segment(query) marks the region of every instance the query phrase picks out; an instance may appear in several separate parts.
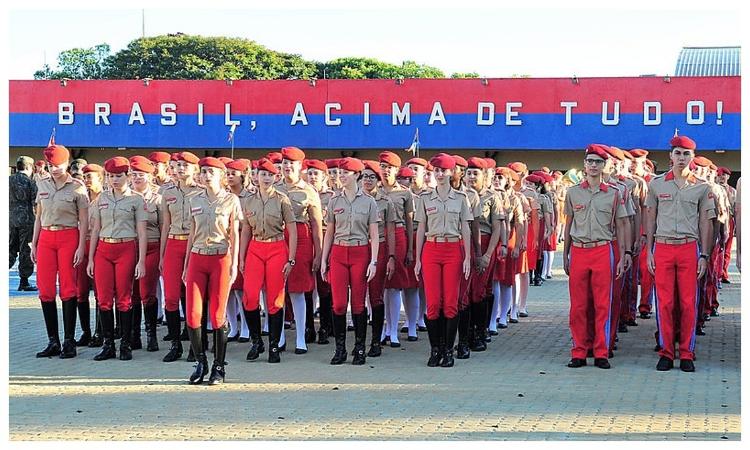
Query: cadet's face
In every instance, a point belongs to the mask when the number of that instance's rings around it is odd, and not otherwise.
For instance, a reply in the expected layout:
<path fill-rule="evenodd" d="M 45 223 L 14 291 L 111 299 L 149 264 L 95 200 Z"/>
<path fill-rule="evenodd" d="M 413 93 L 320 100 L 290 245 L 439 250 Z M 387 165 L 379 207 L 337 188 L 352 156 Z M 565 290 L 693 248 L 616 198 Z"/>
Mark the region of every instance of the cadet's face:
<path fill-rule="evenodd" d="M 294 161 L 283 159 L 281 164 L 281 168 L 282 172 L 285 177 L 295 177 L 293 176 L 299 177 L 301 169 L 301 161 Z"/>
<path fill-rule="evenodd" d="M 601 174 L 605 165 L 610 164 L 600 157 L 595 155 L 587 155 L 584 161 L 584 167 L 585 171 L 588 176 L 597 176 Z"/>
<path fill-rule="evenodd" d="M 149 184 L 151 179 L 151 175 L 147 173 L 143 172 L 135 171 L 131 171 L 130 174 L 131 181 L 136 188 L 139 189 Z"/>
<path fill-rule="evenodd" d="M 83 175 L 84 185 L 90 190 L 101 190 L 102 181 L 102 177 L 100 173 L 96 172 L 88 172 Z"/>
<path fill-rule="evenodd" d="M 483 170 L 479 169 L 469 168 L 466 172 L 466 179 L 468 183 L 469 183 L 471 187 L 476 189 L 477 187 L 481 188 L 484 180 L 484 174 Z"/>
<path fill-rule="evenodd" d="M 670 154 L 670 159 L 674 167 L 681 171 L 690 164 L 694 157 L 694 152 L 691 150 L 679 147 L 675 147 Z"/>
<path fill-rule="evenodd" d="M 322 186 L 325 182 L 325 173 L 317 169 L 311 167 L 307 169 L 307 178 L 309 183 L 315 186 Z"/>
<path fill-rule="evenodd" d="M 64 176 L 65 175 L 68 168 L 68 162 L 59 165 L 56 165 L 48 164 L 48 169 L 51 176 L 58 179 Z"/>
<path fill-rule="evenodd" d="M 425 172 L 425 167 L 417 164 L 409 164 L 407 167 L 411 168 L 414 171 L 415 175 L 414 179 L 417 180 L 424 180 Z"/>
<path fill-rule="evenodd" d="M 729 175 L 725 174 L 721 175 L 717 175 L 717 181 L 722 184 L 726 184 L 728 181 Z"/>
<path fill-rule="evenodd" d="M 439 185 L 444 185 L 450 182 L 451 178 L 454 174 L 454 171 L 450 169 L 444 169 L 435 167 L 434 174 L 436 180 Z"/>
<path fill-rule="evenodd" d="M 202 183 L 207 185 L 213 183 L 220 183 L 221 179 L 221 176 L 223 172 L 220 168 L 204 166 L 205 167 L 201 167 L 200 172 Z"/>
<path fill-rule="evenodd" d="M 398 171 L 399 167 L 392 166 L 384 162 L 380 163 L 381 172 L 384 178 L 388 180 L 394 180 Z"/>
<path fill-rule="evenodd" d="M 343 186 L 351 186 L 356 184 L 357 178 L 357 172 L 347 170 L 339 169 L 339 177 L 341 182 Z"/>
<path fill-rule="evenodd" d="M 275 174 L 266 170 L 257 170 L 257 178 L 259 186 L 263 188 L 266 188 L 274 183 L 275 179 Z"/>
<path fill-rule="evenodd" d="M 370 191 L 374 190 L 377 186 L 378 182 L 378 178 L 376 174 L 371 170 L 367 169 L 363 171 L 363 175 L 362 179 L 363 183 L 363 187 L 366 191 Z"/>
<path fill-rule="evenodd" d="M 128 173 L 113 173 L 107 172 L 106 177 L 107 175 L 107 182 L 114 190 L 118 190 L 122 189 L 126 186 L 128 179 Z"/>
<path fill-rule="evenodd" d="M 175 171 L 176 175 L 179 179 L 183 180 L 195 174 L 198 167 L 197 165 L 183 161 L 175 161 Z"/>
<path fill-rule="evenodd" d="M 397 177 L 397 182 L 401 185 L 408 188 L 410 187 L 412 182 L 412 178 L 410 177 Z"/>
<path fill-rule="evenodd" d="M 237 186 L 242 185 L 242 172 L 237 170 L 227 170 L 227 181 L 229 186 Z"/>

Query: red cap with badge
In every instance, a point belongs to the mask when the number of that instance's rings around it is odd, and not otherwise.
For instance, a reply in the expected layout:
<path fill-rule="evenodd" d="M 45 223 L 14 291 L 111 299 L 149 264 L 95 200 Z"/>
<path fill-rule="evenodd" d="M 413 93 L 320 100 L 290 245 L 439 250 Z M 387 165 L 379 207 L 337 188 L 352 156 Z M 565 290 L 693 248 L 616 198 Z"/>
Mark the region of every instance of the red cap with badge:
<path fill-rule="evenodd" d="M 199 164 L 200 158 L 197 157 L 197 156 L 190 152 L 182 151 L 184 152 L 178 152 L 176 155 L 175 159 L 178 161 L 183 161 L 192 164 Z"/>
<path fill-rule="evenodd" d="M 379 160 L 381 163 L 385 163 L 391 166 L 396 167 L 401 167 L 401 158 L 394 153 L 389 151 L 386 151 L 379 154 Z"/>
<path fill-rule="evenodd" d="M 484 159 L 486 165 L 486 169 L 494 169 L 498 166 L 497 165 L 496 161 L 492 158 L 483 158 L 483 161 Z"/>
<path fill-rule="evenodd" d="M 150 160 L 146 157 L 139 155 L 129 158 L 130 170 L 133 171 L 147 173 L 154 173 L 155 169 Z"/>
<path fill-rule="evenodd" d="M 325 162 L 327 169 L 333 169 L 338 168 L 338 163 L 339 165 L 340 158 L 334 158 L 332 159 L 326 159 Z"/>
<path fill-rule="evenodd" d="M 56 144 L 47 147 L 44 151 L 44 156 L 46 161 L 51 164 L 56 166 L 68 162 L 70 154 L 67 148 L 61 145 Z"/>
<path fill-rule="evenodd" d="M 470 168 L 483 170 L 487 168 L 486 162 L 483 158 L 475 157 L 470 157 L 467 161 L 467 168 Z M 458 163 L 457 161 L 457 165 L 459 165 Z"/>
<path fill-rule="evenodd" d="M 350 157 L 346 157 L 341 159 L 339 163 L 339 169 L 344 170 L 355 172 L 361 172 L 365 169 L 365 165 L 359 159 Z"/>
<path fill-rule="evenodd" d="M 148 158 L 151 162 L 160 163 L 168 163 L 170 160 L 171 156 L 169 153 L 160 151 L 154 151 L 156 152 L 151 152 L 148 157 Z"/>
<path fill-rule="evenodd" d="M 524 173 L 528 171 L 528 169 L 527 165 L 522 162 L 513 162 L 506 166 L 517 173 Z"/>
<path fill-rule="evenodd" d="M 433 167 L 438 168 L 445 170 L 453 170 L 456 166 L 456 162 L 454 158 L 450 155 L 444 153 L 440 153 L 431 158 L 429 162 Z"/>
<path fill-rule="evenodd" d="M 600 144 L 591 144 L 587 146 L 585 154 L 588 155 L 595 155 L 600 157 L 606 161 L 609 157 L 609 152 L 604 148 L 607 147 Z"/>
<path fill-rule="evenodd" d="M 304 164 L 308 169 L 312 168 L 323 172 L 327 172 L 328 166 L 322 161 L 315 159 L 305 159 Z"/>
<path fill-rule="evenodd" d="M 455 154 L 451 155 L 454 159 L 456 163 L 456 166 L 467 168 L 468 167 L 468 163 L 466 159 L 459 155 Z"/>
<path fill-rule="evenodd" d="M 410 178 L 416 176 L 415 172 L 411 168 L 407 167 L 401 167 L 397 173 L 397 177 L 406 178 Z"/>
<path fill-rule="evenodd" d="M 728 168 L 721 166 L 719 166 L 717 171 L 717 175 L 721 176 L 726 175 L 731 175 L 732 173 Z"/>
<path fill-rule="evenodd" d="M 247 160 L 237 159 L 238 160 L 233 160 L 227 163 L 225 163 L 226 169 L 231 170 L 233 170 L 243 172 L 247 170 L 248 166 Z"/>
<path fill-rule="evenodd" d="M 126 173 L 129 169 L 129 161 L 126 157 L 116 156 L 105 161 L 104 166 L 105 171 L 109 173 L 115 174 Z"/>
<path fill-rule="evenodd" d="M 281 163 L 283 158 L 282 154 L 279 152 L 270 152 L 266 155 L 266 159 L 270 160 L 273 164 Z"/>
<path fill-rule="evenodd" d="M 260 172 L 260 170 L 266 171 L 273 174 L 278 174 L 279 170 L 271 160 L 267 158 L 262 158 L 257 161 L 257 168 Z"/>
<path fill-rule="evenodd" d="M 225 164 L 218 158 L 212 157 L 205 157 L 200 159 L 198 165 L 201 167 L 210 167 L 217 168 L 225 170 L 226 168 Z"/>
<path fill-rule="evenodd" d="M 369 170 L 373 172 L 377 176 L 378 180 L 382 180 L 382 174 L 379 163 L 377 161 L 371 160 L 363 160 L 362 163 L 364 164 L 365 170 Z"/>
<path fill-rule="evenodd" d="M 415 157 L 410 159 L 406 162 L 407 167 L 409 165 L 418 165 L 423 167 L 427 167 L 428 163 L 426 159 L 420 158 Z"/>
<path fill-rule="evenodd" d="M 696 156 L 693 160 L 696 166 L 701 167 L 709 167 L 713 164 L 712 163 L 708 158 L 701 156 Z"/>
<path fill-rule="evenodd" d="M 293 161 L 303 161 L 305 158 L 305 154 L 302 150 L 298 148 L 293 146 L 288 146 L 290 147 L 285 147 L 281 149 L 282 159 Z"/>
<path fill-rule="evenodd" d="M 673 148 L 678 147 L 690 150 L 696 150 L 696 143 L 690 138 L 686 136 L 674 136 L 670 141 L 670 146 Z"/>
<path fill-rule="evenodd" d="M 84 174 L 94 172 L 98 173 L 103 174 L 104 170 L 104 169 L 101 165 L 91 163 L 86 165 L 82 168 L 82 173 Z"/>

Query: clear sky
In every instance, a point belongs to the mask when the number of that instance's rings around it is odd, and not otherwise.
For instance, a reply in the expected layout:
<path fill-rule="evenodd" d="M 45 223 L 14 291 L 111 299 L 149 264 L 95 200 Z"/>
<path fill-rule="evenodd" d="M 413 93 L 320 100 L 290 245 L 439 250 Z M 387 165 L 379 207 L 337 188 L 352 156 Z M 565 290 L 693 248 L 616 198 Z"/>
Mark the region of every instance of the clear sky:
<path fill-rule="evenodd" d="M 512 9 L 425 7 L 378 9 L 352 9 L 344 4 L 314 10 L 293 8 L 244 10 L 176 8 L 164 9 L 145 8 L 145 34 L 149 36 L 178 32 L 211 36 L 233 36 L 251 39 L 274 50 L 300 54 L 305 58 L 323 61 L 345 56 L 371 57 L 394 63 L 411 60 L 441 68 L 449 77 L 452 72 L 477 72 L 484 77 L 508 77 L 518 73 L 535 77 L 664 75 L 673 73 L 679 51 L 684 46 L 717 46 L 740 45 L 741 24 L 738 12 L 668 6 L 659 10 L 647 10 L 641 2 L 639 9 L 552 9 L 548 8 Z M 133 9 L 105 10 L 92 6 L 86 9 L 69 10 L 41 9 L 24 11 L 22 2 L 8 12 L 10 65 L 7 69 L 9 79 L 30 79 L 45 61 L 55 67 L 57 55 L 63 50 L 109 43 L 114 53 L 142 34 L 142 11 L 136 3 Z"/>

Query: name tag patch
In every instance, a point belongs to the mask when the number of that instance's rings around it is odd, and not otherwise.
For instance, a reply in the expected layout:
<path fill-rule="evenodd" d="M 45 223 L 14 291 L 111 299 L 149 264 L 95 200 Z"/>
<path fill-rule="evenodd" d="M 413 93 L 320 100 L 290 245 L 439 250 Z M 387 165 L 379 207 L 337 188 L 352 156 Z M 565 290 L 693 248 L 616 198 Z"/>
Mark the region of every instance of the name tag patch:
<path fill-rule="evenodd" d="M 574 206 L 573 204 L 574 210 L 581 210 L 585 209 L 585 205 L 583 204 L 575 204 Z"/>
<path fill-rule="evenodd" d="M 99 209 L 108 209 L 109 205 L 109 203 L 100 203 L 99 205 Z"/>
<path fill-rule="evenodd" d="M 203 208 L 199 206 L 200 207 L 195 207 L 191 208 L 191 214 L 195 215 L 204 213 L 203 212 Z"/>
<path fill-rule="evenodd" d="M 672 200 L 672 195 L 668 193 L 662 193 L 658 195 L 658 198 L 664 200 Z"/>
<path fill-rule="evenodd" d="M 432 214 L 436 212 L 437 211 L 437 207 L 427 207 L 426 209 L 426 213 L 428 214 Z"/>
<path fill-rule="evenodd" d="M 342 208 L 337 208 L 333 210 L 334 214 L 341 214 L 346 209 Z"/>
<path fill-rule="evenodd" d="M 44 199 L 48 199 L 49 197 L 49 192 L 39 192 L 39 198 Z"/>
<path fill-rule="evenodd" d="M 166 199 L 167 203 L 172 204 L 176 203 L 177 199 L 176 197 L 167 197 Z"/>

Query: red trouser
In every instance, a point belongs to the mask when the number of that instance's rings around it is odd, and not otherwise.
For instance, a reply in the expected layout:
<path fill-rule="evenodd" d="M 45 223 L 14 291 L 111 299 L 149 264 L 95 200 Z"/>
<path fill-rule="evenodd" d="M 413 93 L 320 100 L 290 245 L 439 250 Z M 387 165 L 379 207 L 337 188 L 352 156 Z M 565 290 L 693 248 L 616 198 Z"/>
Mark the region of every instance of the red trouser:
<path fill-rule="evenodd" d="M 165 247 L 162 276 L 163 282 L 165 306 L 165 310 L 171 312 L 180 310 L 179 309 L 183 283 L 182 276 L 187 249 L 187 240 L 168 239 Z"/>
<path fill-rule="evenodd" d="M 386 242 L 380 242 L 379 247 L 377 263 L 377 270 L 375 276 L 368 284 L 368 290 L 370 303 L 371 307 L 383 305 L 384 289 L 386 278 L 386 272 L 388 259 Z"/>
<path fill-rule="evenodd" d="M 698 308 L 697 263 L 699 252 L 697 242 L 673 245 L 656 242 L 654 249 L 655 271 L 655 301 L 657 314 L 656 318 L 659 335 L 660 355 L 671 359 L 675 358 L 674 342 L 675 338 L 675 325 L 673 321 L 673 315 L 676 308 L 680 309 L 679 332 L 679 347 L 681 359 L 694 360 L 694 354 L 696 323 L 696 313 Z"/>
<path fill-rule="evenodd" d="M 59 273 L 59 293 L 61 299 L 66 300 L 77 297 L 76 270 L 73 266 L 73 259 L 78 246 L 79 233 L 77 228 L 57 231 L 40 230 L 36 251 L 37 265 L 37 283 L 40 300 L 44 302 L 54 302 L 57 295 L 57 278 Z"/>
<path fill-rule="evenodd" d="M 301 293 L 313 291 L 315 287 L 315 278 L 312 269 L 312 264 L 314 257 L 313 243 L 310 226 L 306 223 L 300 223 L 296 223 L 297 235 L 297 245 L 295 257 L 295 265 L 292 269 L 288 278 L 286 288 L 289 293 Z M 288 234 L 285 229 L 285 236 L 288 242 Z"/>
<path fill-rule="evenodd" d="M 117 310 L 121 312 L 130 311 L 132 303 L 132 290 L 135 268 L 138 256 L 137 240 L 127 242 L 115 243 L 98 242 L 94 259 L 94 279 L 101 311 L 111 311 L 115 301 Z"/>
<path fill-rule="evenodd" d="M 422 277 L 424 281 L 424 287 L 427 306 L 426 315 L 429 320 L 437 320 L 442 310 L 445 317 L 449 319 L 456 316 L 458 309 L 458 302 L 461 279 L 464 278 L 463 271 L 464 249 L 462 241 L 456 242 L 445 242 L 441 243 L 426 241 L 422 251 Z"/>
<path fill-rule="evenodd" d="M 406 228 L 402 226 L 397 226 L 395 230 L 395 267 L 394 272 L 390 280 L 385 280 L 385 288 L 402 289 L 410 287 L 410 281 L 408 273 L 408 269 L 413 271 L 413 266 L 410 268 L 406 267 L 405 262 L 407 251 L 407 243 Z"/>
<path fill-rule="evenodd" d="M 520 273 L 526 273 L 531 269 L 535 269 L 538 255 L 538 234 L 541 223 L 537 209 L 532 209 L 530 215 L 530 220 L 527 225 L 527 248 L 526 252 L 527 268 L 521 270 Z"/>
<path fill-rule="evenodd" d="M 723 261 L 721 273 L 721 279 L 728 280 L 728 268 L 730 264 L 731 258 L 731 251 L 734 238 L 735 228 L 735 220 L 733 216 L 730 219 L 728 230 L 728 234 L 729 238 L 726 244 L 725 251 L 723 255 Z"/>
<path fill-rule="evenodd" d="M 243 289 L 243 308 L 248 311 L 254 311 L 259 309 L 260 291 L 265 287 L 268 311 L 269 314 L 274 314 L 284 307 L 285 296 L 284 289 L 285 281 L 283 273 L 283 269 L 288 260 L 288 248 L 285 241 L 280 241 L 264 243 L 253 240 L 249 244 L 245 259 L 245 273 Z"/>
<path fill-rule="evenodd" d="M 640 313 L 650 313 L 652 309 L 654 290 L 653 277 L 648 270 L 647 263 L 647 251 L 644 247 L 639 255 L 639 265 L 640 291 L 640 303 L 638 309 Z"/>
<path fill-rule="evenodd" d="M 470 304 L 470 288 L 473 283 L 475 278 L 477 274 L 475 268 L 476 264 L 476 260 L 473 254 L 470 258 L 470 272 L 468 280 L 462 275 L 459 280 L 459 288 L 458 307 L 459 311 L 464 311 Z"/>
<path fill-rule="evenodd" d="M 475 273 L 472 279 L 471 290 L 471 294 L 470 298 L 472 303 L 478 303 L 485 297 L 492 294 L 492 281 L 497 259 L 494 252 L 493 255 L 490 259 L 488 266 L 482 273 Z M 481 250 L 483 255 L 489 246 L 490 234 L 483 234 L 481 237 Z"/>
<path fill-rule="evenodd" d="M 156 303 L 157 298 L 156 294 L 159 278 L 159 274 L 158 270 L 160 255 L 160 243 L 157 241 L 148 243 L 145 263 L 146 267 L 146 273 L 139 280 L 135 280 L 134 283 L 137 283 L 138 298 L 144 306 L 148 306 Z M 133 287 L 135 291 L 136 286 Z"/>
<path fill-rule="evenodd" d="M 329 278 L 332 293 L 333 311 L 335 315 L 346 315 L 349 293 L 351 288 L 351 304 L 352 314 L 359 314 L 364 311 L 367 286 L 366 275 L 370 259 L 370 245 L 352 246 L 342 246 L 333 244 L 329 259 L 330 263 Z"/>
<path fill-rule="evenodd" d="M 495 268 L 494 280 L 505 286 L 511 286 L 514 284 L 515 272 L 515 261 L 512 257 L 512 253 L 516 245 L 516 238 L 515 227 L 510 227 L 510 235 L 508 238 L 508 245 L 506 257 L 503 258 L 499 256 L 500 246 L 497 247 L 496 252 L 497 261 Z"/>
<path fill-rule="evenodd" d="M 189 259 L 186 277 L 186 318 L 187 326 L 191 328 L 200 328 L 202 319 L 204 299 L 207 299 L 209 308 L 209 318 L 214 330 L 222 327 L 226 321 L 226 309 L 230 287 L 230 279 L 231 259 L 229 254 L 217 255 L 203 255 L 192 253 Z"/>
<path fill-rule="evenodd" d="M 76 268 L 77 302 L 82 303 L 89 302 L 89 293 L 92 283 L 91 279 L 86 272 L 89 258 L 89 247 L 90 241 L 86 240 L 84 251 L 84 257 L 81 263 Z"/>
<path fill-rule="evenodd" d="M 615 255 L 614 244 L 606 245 L 587 249 L 570 246 L 569 281 L 570 308 L 569 323 L 573 344 L 571 351 L 571 358 L 585 359 L 589 348 L 593 348 L 595 358 L 608 358 L 612 321 L 612 314 L 611 310 L 614 304 Z M 593 310 L 593 330 L 590 329 L 590 317 Z"/>

